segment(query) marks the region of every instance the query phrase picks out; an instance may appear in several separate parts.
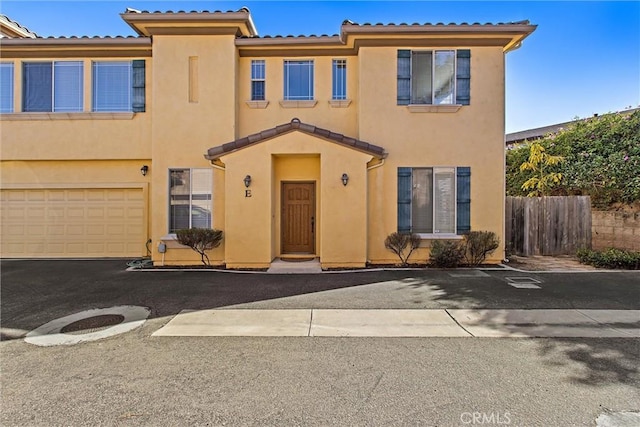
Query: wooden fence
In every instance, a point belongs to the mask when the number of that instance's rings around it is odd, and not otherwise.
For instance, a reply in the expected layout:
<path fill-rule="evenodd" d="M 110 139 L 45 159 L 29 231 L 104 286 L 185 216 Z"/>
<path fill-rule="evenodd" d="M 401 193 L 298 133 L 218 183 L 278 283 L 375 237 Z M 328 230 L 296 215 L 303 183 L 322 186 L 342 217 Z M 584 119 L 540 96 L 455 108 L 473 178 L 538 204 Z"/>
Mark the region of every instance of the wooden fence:
<path fill-rule="evenodd" d="M 506 197 L 506 238 L 507 251 L 517 255 L 573 255 L 579 248 L 591 248 L 592 226 L 590 196 L 549 196 L 545 197 Z"/>

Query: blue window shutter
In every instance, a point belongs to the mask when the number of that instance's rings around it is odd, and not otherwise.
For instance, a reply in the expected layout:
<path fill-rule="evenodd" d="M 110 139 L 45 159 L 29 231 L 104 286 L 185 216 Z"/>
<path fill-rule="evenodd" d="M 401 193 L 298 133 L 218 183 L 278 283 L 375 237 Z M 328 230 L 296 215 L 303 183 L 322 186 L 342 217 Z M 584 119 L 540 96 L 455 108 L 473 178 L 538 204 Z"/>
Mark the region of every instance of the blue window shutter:
<path fill-rule="evenodd" d="M 457 62 L 456 85 L 456 103 L 462 105 L 470 105 L 470 49 L 462 49 L 457 51 Z"/>
<path fill-rule="evenodd" d="M 457 234 L 460 235 L 465 234 L 471 231 L 470 222 L 470 205 L 471 201 L 470 196 L 470 167 L 457 167 Z"/>
<path fill-rule="evenodd" d="M 411 89 L 411 50 L 398 50 L 397 55 L 397 105 L 410 105 Z"/>
<path fill-rule="evenodd" d="M 398 171 L 398 233 L 411 233 L 411 212 L 412 190 L 412 168 L 400 167 Z"/>
<path fill-rule="evenodd" d="M 52 79 L 53 75 L 52 68 L 52 62 L 24 62 L 23 67 L 23 112 L 52 112 L 52 92 L 53 88 Z"/>
<path fill-rule="evenodd" d="M 132 85 L 133 89 L 132 106 L 132 112 L 145 112 L 145 60 L 132 60 Z"/>

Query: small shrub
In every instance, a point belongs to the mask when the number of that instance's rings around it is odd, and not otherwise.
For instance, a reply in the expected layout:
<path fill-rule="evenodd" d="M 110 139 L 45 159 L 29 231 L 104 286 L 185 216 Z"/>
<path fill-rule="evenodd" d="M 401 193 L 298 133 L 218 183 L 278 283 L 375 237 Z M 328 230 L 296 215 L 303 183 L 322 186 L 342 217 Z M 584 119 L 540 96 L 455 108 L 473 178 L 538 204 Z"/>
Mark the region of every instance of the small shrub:
<path fill-rule="evenodd" d="M 477 266 L 481 264 L 485 261 L 487 256 L 494 252 L 499 246 L 500 240 L 494 232 L 488 231 L 472 231 L 465 235 L 465 245 L 466 249 L 465 254 L 466 263 L 472 266 Z"/>
<path fill-rule="evenodd" d="M 414 250 L 418 248 L 420 243 L 420 237 L 416 234 L 403 234 L 395 232 L 387 236 L 384 243 L 386 249 L 390 250 L 398 256 L 403 266 L 408 264 L 408 260 Z M 405 250 L 409 247 L 409 251 L 405 256 Z"/>
<path fill-rule="evenodd" d="M 210 265 L 210 262 L 206 252 L 219 246 L 222 240 L 223 231 L 219 230 L 204 228 L 193 228 L 189 229 L 181 229 L 176 232 L 177 239 L 180 244 L 187 246 L 194 250 L 201 256 L 201 260 L 204 265 Z"/>
<path fill-rule="evenodd" d="M 430 264 L 435 267 L 446 268 L 455 268 L 462 264 L 464 259 L 466 250 L 463 243 L 455 241 L 450 241 L 434 240 L 432 243 L 429 259 Z"/>
<path fill-rule="evenodd" d="M 637 252 L 610 248 L 603 251 L 597 251 L 586 249 L 582 249 L 577 252 L 577 257 L 581 263 L 592 265 L 598 268 L 617 269 L 623 269 L 636 270 L 640 269 L 640 252 Z"/>

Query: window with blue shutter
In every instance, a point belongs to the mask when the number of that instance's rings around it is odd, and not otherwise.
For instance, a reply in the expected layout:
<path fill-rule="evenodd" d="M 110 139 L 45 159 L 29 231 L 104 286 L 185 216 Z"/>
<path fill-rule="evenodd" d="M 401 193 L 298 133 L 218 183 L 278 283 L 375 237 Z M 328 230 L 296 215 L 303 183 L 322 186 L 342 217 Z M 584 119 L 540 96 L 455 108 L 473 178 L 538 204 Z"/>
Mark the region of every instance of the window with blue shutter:
<path fill-rule="evenodd" d="M 397 105 L 423 104 L 430 105 L 451 105 L 455 104 L 470 105 L 470 49 L 452 50 L 397 50 Z"/>
<path fill-rule="evenodd" d="M 398 227 L 398 233 L 417 233 L 438 235 L 467 234 L 470 230 L 470 167 L 428 167 L 414 168 L 400 167 L 398 171 L 397 191 Z"/>
<path fill-rule="evenodd" d="M 146 103 L 145 98 L 145 60 L 132 60 L 132 67 L 133 92 L 132 109 L 133 112 L 145 112 Z"/>
<path fill-rule="evenodd" d="M 470 167 L 457 167 L 457 201 L 456 205 L 457 215 L 457 234 L 460 235 L 465 234 L 471 231 L 470 220 L 470 205 L 471 201 L 470 194 L 470 185 L 471 181 L 470 176 Z"/>
<path fill-rule="evenodd" d="M 465 49 L 463 50 L 458 50 L 457 53 L 456 87 L 456 103 L 462 105 L 470 105 L 470 49 Z"/>
<path fill-rule="evenodd" d="M 411 50 L 398 50 L 397 55 L 397 105 L 409 105 L 411 98 Z"/>
<path fill-rule="evenodd" d="M 410 233 L 411 231 L 412 180 L 412 168 L 400 167 L 398 170 L 398 189 L 397 193 L 398 203 L 398 233 Z"/>

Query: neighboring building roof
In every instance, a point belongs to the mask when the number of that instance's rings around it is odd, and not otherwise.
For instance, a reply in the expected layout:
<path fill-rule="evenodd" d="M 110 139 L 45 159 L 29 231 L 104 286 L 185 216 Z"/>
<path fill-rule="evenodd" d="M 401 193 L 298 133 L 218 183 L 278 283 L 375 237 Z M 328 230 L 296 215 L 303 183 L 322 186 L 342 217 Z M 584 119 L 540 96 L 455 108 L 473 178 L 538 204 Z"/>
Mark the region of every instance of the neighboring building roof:
<path fill-rule="evenodd" d="M 586 118 L 540 127 L 507 134 L 505 139 L 507 145 L 521 143 L 526 140 L 530 141 L 540 139 L 549 134 L 557 132 L 577 122 L 584 120 L 588 120 L 590 118 Z M 609 114 L 630 114 L 636 111 L 640 110 L 640 108 L 635 108 L 613 113 L 607 113 L 605 116 Z M 599 117 L 597 113 L 592 117 Z"/>
<path fill-rule="evenodd" d="M 289 123 L 283 124 L 231 142 L 211 148 L 207 152 L 205 158 L 209 160 L 216 160 L 222 156 L 243 148 L 248 147 L 293 131 L 297 131 L 320 138 L 372 155 L 377 158 L 384 158 L 388 155 L 383 148 L 363 141 L 308 124 L 302 123 L 299 119 L 295 118 Z"/>
<path fill-rule="evenodd" d="M 17 22 L 12 20 L 5 15 L 0 14 L 0 38 L 35 38 L 39 36 L 27 28 L 21 25 Z"/>

